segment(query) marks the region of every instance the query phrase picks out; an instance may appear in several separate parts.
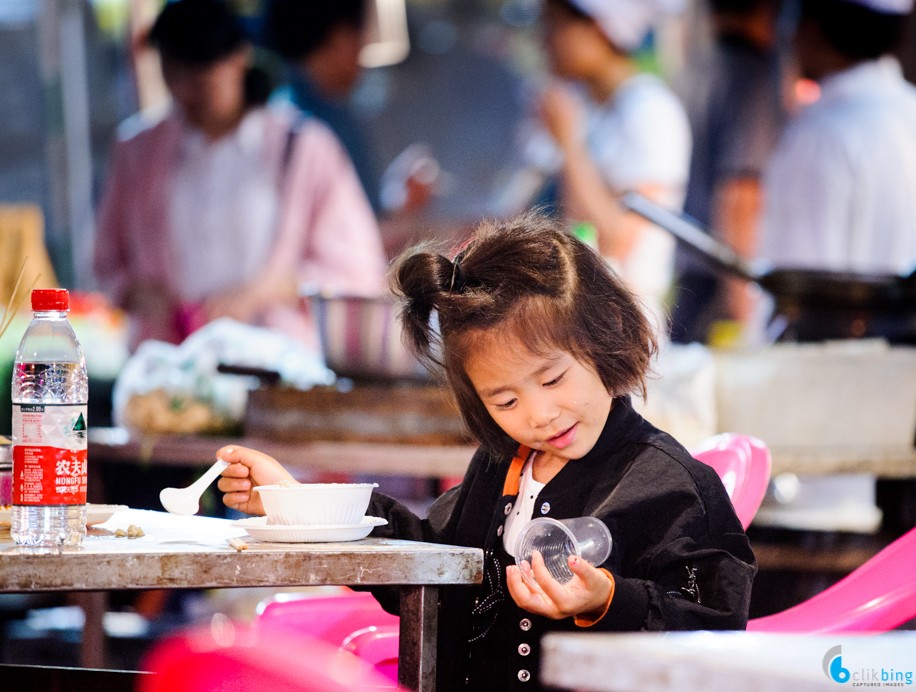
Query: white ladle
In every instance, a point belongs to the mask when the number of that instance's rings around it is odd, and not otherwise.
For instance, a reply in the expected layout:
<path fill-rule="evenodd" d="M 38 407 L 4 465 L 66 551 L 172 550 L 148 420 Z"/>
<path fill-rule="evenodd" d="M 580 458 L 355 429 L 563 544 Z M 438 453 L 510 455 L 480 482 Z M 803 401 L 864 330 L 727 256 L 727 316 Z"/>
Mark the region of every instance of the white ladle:
<path fill-rule="evenodd" d="M 162 506 L 170 513 L 181 515 L 195 515 L 199 509 L 199 498 L 216 477 L 230 464 L 222 459 L 218 459 L 200 478 L 186 488 L 167 487 L 161 490 L 159 496 Z"/>

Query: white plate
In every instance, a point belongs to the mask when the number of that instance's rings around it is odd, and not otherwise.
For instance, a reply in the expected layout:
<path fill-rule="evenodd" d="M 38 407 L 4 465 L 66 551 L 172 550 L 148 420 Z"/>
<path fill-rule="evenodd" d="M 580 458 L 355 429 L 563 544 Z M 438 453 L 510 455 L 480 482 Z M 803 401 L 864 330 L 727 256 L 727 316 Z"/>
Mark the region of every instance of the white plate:
<path fill-rule="evenodd" d="M 129 509 L 127 505 L 111 504 L 87 504 L 87 526 L 103 523 L 109 519 L 116 512 Z M 0 526 L 9 526 L 11 523 L 11 510 L 3 507 L 0 511 Z"/>
<path fill-rule="evenodd" d="M 365 516 L 358 525 L 267 525 L 267 517 L 256 517 L 235 521 L 233 525 L 244 529 L 251 537 L 261 541 L 270 542 L 302 543 L 341 542 L 358 540 L 366 537 L 374 527 L 384 525 L 388 523 L 386 519 L 375 517 Z"/>

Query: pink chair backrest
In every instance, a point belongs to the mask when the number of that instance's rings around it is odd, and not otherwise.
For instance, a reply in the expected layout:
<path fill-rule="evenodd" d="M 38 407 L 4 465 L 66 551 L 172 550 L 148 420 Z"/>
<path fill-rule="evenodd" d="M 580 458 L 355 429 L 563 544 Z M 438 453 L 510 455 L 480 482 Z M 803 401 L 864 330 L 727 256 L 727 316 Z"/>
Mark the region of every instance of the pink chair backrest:
<path fill-rule="evenodd" d="M 385 625 L 377 627 L 373 626 L 357 630 L 349 635 L 344 641 L 341 647 L 343 650 L 351 653 L 370 664 L 381 674 L 396 683 L 398 672 L 399 638 L 399 629 L 397 625 Z"/>
<path fill-rule="evenodd" d="M 155 645 L 142 663 L 142 669 L 155 674 L 139 676 L 137 692 L 249 692 L 255 690 L 268 690 L 272 692 L 365 692 L 393 687 L 391 681 L 378 673 L 369 665 L 350 654 L 319 640 L 278 631 L 268 632 L 239 625 L 232 628 L 232 636 L 227 638 L 225 628 L 216 634 L 209 628 L 194 629 L 168 638 Z"/>
<path fill-rule="evenodd" d="M 886 632 L 916 617 L 916 527 L 894 541 L 838 582 L 802 603 L 775 614 L 751 620 L 746 628 L 750 631 L 773 632 L 798 632 L 816 634 L 825 634 L 847 632 Z"/>
<path fill-rule="evenodd" d="M 338 647 L 349 634 L 359 629 L 371 626 L 398 625 L 399 617 L 385 612 L 370 593 L 342 589 L 339 591 L 312 595 L 296 594 L 292 598 L 284 593 L 260 605 L 256 624 L 259 629 L 290 631 L 317 638 Z"/>
<path fill-rule="evenodd" d="M 735 509 L 736 513 L 744 528 L 748 527 L 760 506 L 766 492 L 771 473 L 771 456 L 768 448 L 763 442 L 750 436 L 734 433 L 723 433 L 711 437 L 691 452 L 694 457 L 715 469 L 722 481 Z"/>

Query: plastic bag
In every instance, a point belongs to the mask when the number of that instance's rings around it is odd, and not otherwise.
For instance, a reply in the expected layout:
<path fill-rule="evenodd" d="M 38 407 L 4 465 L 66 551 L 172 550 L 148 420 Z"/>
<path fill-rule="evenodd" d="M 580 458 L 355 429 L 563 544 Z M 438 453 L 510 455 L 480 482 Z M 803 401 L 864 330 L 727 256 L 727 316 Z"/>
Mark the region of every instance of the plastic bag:
<path fill-rule="evenodd" d="M 224 317 L 209 323 L 192 334 L 180 346 L 152 340 L 141 343 L 119 374 L 113 390 L 113 414 L 115 423 L 133 430 L 149 433 L 210 433 L 231 431 L 243 420 L 249 391 L 259 386 L 258 378 L 219 373 L 217 367 L 223 364 L 278 371 L 282 383 L 301 389 L 334 383 L 335 375 L 325 365 L 322 357 L 291 337 L 275 330 L 247 325 Z"/>
<path fill-rule="evenodd" d="M 685 345 L 669 343 L 662 347 L 655 365 L 656 376 L 647 379 L 647 396 L 645 401 L 637 397 L 632 398 L 634 407 L 641 415 L 658 428 L 667 432 L 689 449 L 696 446 L 717 432 L 718 424 L 716 397 L 716 363 L 709 349 L 697 343 Z"/>

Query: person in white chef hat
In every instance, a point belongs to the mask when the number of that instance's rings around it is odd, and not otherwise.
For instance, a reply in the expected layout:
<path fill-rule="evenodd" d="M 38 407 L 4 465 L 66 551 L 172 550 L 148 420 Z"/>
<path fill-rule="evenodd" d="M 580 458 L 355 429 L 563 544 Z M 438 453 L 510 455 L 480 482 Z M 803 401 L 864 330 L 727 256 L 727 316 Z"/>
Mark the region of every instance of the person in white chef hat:
<path fill-rule="evenodd" d="M 892 55 L 903 34 L 907 15 L 913 11 L 913 0 L 803 0 L 795 41 L 800 71 L 818 84 L 819 98 L 797 115 L 783 134 L 764 178 L 764 208 L 758 254 L 780 268 L 817 269 L 872 274 L 909 274 L 916 266 L 916 86 L 905 81 L 899 62 Z M 780 503 L 766 497 L 760 517 L 786 527 L 871 532 L 883 522 L 875 501 L 875 478 L 869 474 L 804 480 Z M 812 441 L 829 446 L 830 439 Z"/>
<path fill-rule="evenodd" d="M 667 206 L 681 209 L 689 170 L 691 147 L 690 129 L 683 105 L 659 76 L 642 72 L 634 56 L 657 26 L 681 9 L 682 0 L 546 0 L 544 7 L 544 44 L 554 78 L 539 94 L 536 125 L 528 130 L 521 146 L 526 175 L 538 185 L 548 178 L 550 194 L 535 200 L 559 208 L 569 228 L 591 234 L 599 251 L 619 272 L 646 305 L 662 336 L 667 332 L 664 299 L 672 281 L 674 241 L 669 234 L 624 211 L 616 199 L 624 192 L 635 189 Z M 532 202 L 524 191 L 513 200 L 518 207 Z M 525 188 L 517 175 L 511 194 Z M 511 201 L 505 211 L 515 211 Z"/>

